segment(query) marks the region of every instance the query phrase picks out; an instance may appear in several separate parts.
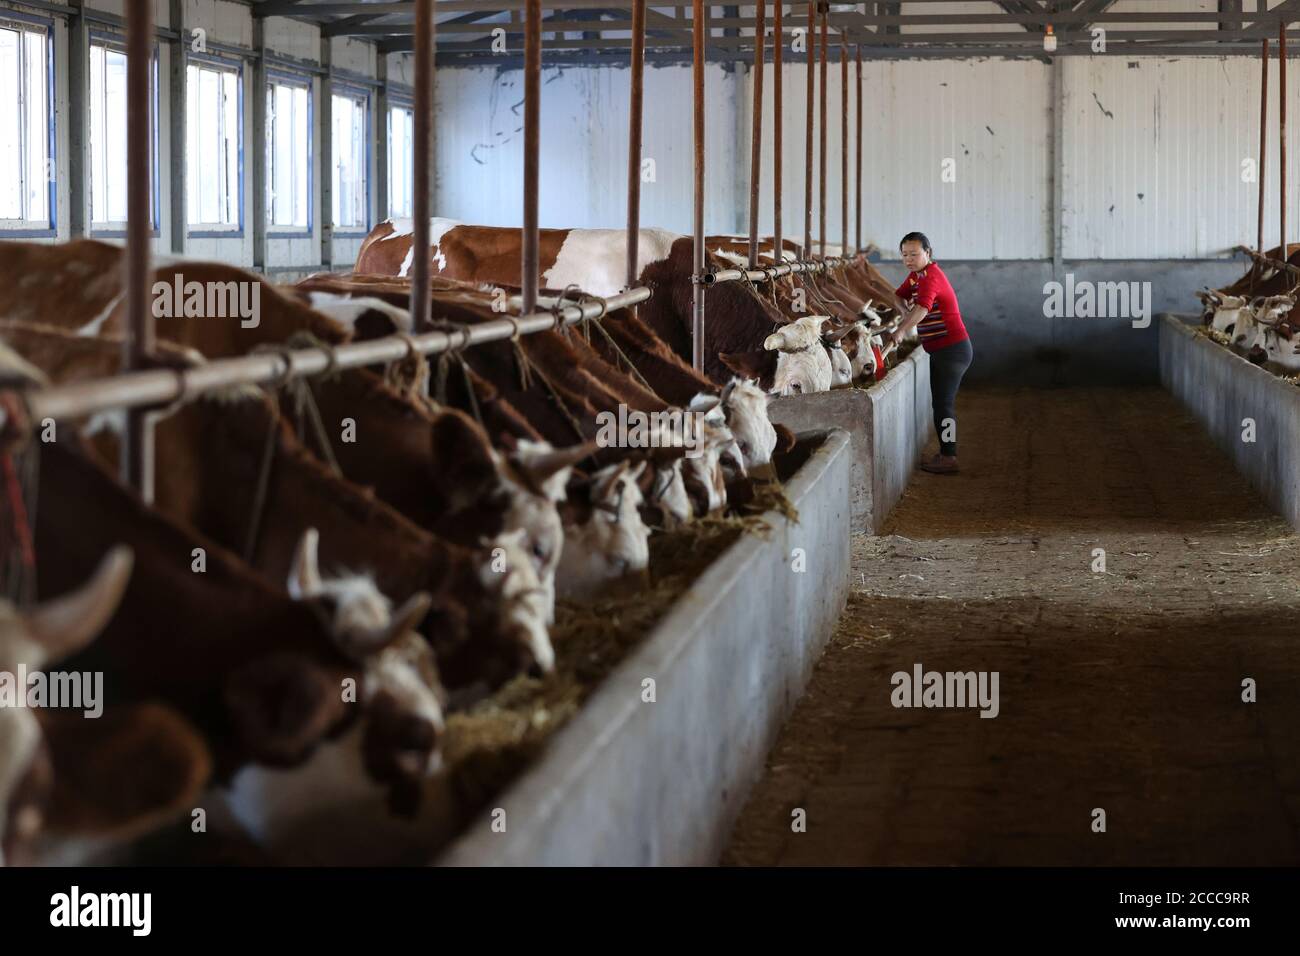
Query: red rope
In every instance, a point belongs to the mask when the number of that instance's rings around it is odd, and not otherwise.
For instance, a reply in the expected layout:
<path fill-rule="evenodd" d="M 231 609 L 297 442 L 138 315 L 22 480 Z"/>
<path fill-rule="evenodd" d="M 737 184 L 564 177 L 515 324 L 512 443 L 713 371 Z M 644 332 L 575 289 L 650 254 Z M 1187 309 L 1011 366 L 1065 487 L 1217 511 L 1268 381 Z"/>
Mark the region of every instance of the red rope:
<path fill-rule="evenodd" d="M 34 568 L 36 563 L 33 542 L 22 490 L 14 466 L 12 456 L 5 452 L 0 458 L 0 464 L 3 468 L 5 482 L 13 528 L 21 550 L 23 564 L 27 568 Z"/>

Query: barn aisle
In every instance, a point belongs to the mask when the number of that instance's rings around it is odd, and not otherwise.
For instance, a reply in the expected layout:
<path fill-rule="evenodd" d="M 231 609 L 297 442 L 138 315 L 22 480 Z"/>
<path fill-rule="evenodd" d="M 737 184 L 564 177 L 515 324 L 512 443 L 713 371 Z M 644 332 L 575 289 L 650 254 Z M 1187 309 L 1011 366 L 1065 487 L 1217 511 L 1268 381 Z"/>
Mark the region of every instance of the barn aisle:
<path fill-rule="evenodd" d="M 856 539 L 851 603 L 733 833 L 723 862 L 731 865 L 904 864 L 1267 864 L 1300 862 L 1300 550 L 1296 535 L 1255 497 L 1204 433 L 1161 389 L 1076 389 L 962 392 L 962 475 L 941 477 L 918 472 L 881 537 Z M 928 671 L 999 671 L 999 717 L 981 720 L 974 709 L 895 709 L 890 677 L 919 663 Z M 1248 676 L 1258 683 L 1259 703 L 1242 703 L 1241 682 Z M 792 832 L 793 809 L 806 810 L 806 832 Z M 1093 832 L 1093 808 L 1106 811 L 1106 833 Z M 1095 548 L 1105 549 L 1105 571 L 1093 571 Z"/>

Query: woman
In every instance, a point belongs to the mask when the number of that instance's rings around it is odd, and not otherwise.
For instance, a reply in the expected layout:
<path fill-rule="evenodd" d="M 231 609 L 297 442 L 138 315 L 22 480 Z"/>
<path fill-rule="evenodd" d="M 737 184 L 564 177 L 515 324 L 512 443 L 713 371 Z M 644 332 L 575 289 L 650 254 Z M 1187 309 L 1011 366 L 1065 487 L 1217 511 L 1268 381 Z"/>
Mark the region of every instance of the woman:
<path fill-rule="evenodd" d="M 896 345 L 915 327 L 922 345 L 929 356 L 933 417 L 940 450 L 934 457 L 919 466 L 925 471 L 938 474 L 957 474 L 955 400 L 960 383 L 973 358 L 973 348 L 961 317 L 956 296 L 947 278 L 933 258 L 929 239 L 921 232 L 910 232 L 900 241 L 900 253 L 910 273 L 895 293 L 897 310 L 904 318 L 890 340 Z"/>

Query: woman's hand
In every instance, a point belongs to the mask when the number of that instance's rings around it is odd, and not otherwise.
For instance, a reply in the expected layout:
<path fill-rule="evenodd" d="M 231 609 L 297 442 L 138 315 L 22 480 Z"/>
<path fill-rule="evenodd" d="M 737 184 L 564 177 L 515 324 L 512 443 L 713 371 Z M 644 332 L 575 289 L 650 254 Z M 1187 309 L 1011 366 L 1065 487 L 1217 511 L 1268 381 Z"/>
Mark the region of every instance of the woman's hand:
<path fill-rule="evenodd" d="M 899 346 L 903 340 L 904 334 L 900 328 L 896 328 L 889 334 L 889 343 L 895 347 Z"/>

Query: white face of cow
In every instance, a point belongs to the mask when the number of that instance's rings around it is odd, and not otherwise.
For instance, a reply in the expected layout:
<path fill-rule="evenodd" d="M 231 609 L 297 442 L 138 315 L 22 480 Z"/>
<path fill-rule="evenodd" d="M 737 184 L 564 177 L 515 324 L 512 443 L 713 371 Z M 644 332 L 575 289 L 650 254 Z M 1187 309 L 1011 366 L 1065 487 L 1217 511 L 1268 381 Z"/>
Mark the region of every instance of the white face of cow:
<path fill-rule="evenodd" d="M 751 471 L 761 466 L 769 464 L 777 442 L 777 434 L 768 416 L 767 397 L 756 384 L 734 377 L 722 392 L 721 402 L 727 426 L 734 436 L 743 458 L 745 468 Z"/>
<path fill-rule="evenodd" d="M 851 384 L 853 377 L 852 365 L 844 350 L 838 346 L 827 349 L 832 365 L 832 387 L 842 387 Z"/>
<path fill-rule="evenodd" d="M 591 512 L 587 522 L 567 528 L 559 577 L 560 592 L 567 596 L 588 597 L 604 583 L 646 569 L 649 559 L 648 541 L 649 529 L 641 519 L 640 508 L 643 500 L 638 481 L 646 466 L 644 461 L 633 465 L 625 461 L 604 468 L 592 475 L 589 501 Z"/>
<path fill-rule="evenodd" d="M 108 554 L 90 581 L 79 590 L 21 613 L 6 601 L 0 601 L 0 672 L 35 671 L 74 654 L 92 641 L 115 613 L 131 574 L 132 556 L 130 549 L 119 547 Z M 0 865 L 4 865 L 6 848 L 33 840 L 43 823 L 39 807 L 10 807 L 13 795 L 30 770 L 41 743 L 40 725 L 31 710 L 25 707 L 0 707 Z"/>
<path fill-rule="evenodd" d="M 666 465 L 657 466 L 646 502 L 659 507 L 663 513 L 665 524 L 665 530 L 671 530 L 691 520 L 693 512 L 689 496 L 684 483 L 681 458 Z"/>
<path fill-rule="evenodd" d="M 1247 305 L 1247 300 L 1242 297 L 1223 295 L 1219 293 L 1209 293 L 1210 297 L 1206 304 L 1213 308 L 1210 324 L 1211 328 L 1218 332 L 1226 334 L 1229 327 L 1234 327 L 1241 316 Z"/>
<path fill-rule="evenodd" d="M 555 666 L 555 656 L 548 629 L 553 613 L 553 585 L 549 595 L 539 579 L 529 548 L 529 536 L 523 528 L 501 533 L 488 544 L 493 557 L 479 569 L 479 580 L 497 595 L 502 607 L 502 616 L 506 624 L 514 628 L 524 646 L 520 648 L 522 657 L 531 660 L 534 677 L 552 673 Z"/>
<path fill-rule="evenodd" d="M 362 575 L 343 575 L 324 579 L 318 565 L 319 535 L 315 529 L 307 529 L 299 543 L 290 572 L 288 591 L 295 600 L 316 602 L 332 612 L 331 631 L 340 651 L 364 666 L 360 701 L 373 705 L 382 698 L 384 707 L 395 719 L 412 728 L 411 738 L 420 742 L 391 755 L 401 769 L 412 776 L 430 776 L 440 765 L 436 745 L 445 725 L 441 702 L 442 692 L 431 647 L 417 631 L 431 603 L 428 594 L 416 593 L 397 610 L 369 577 Z"/>
<path fill-rule="evenodd" d="M 504 519 L 504 531 L 523 530 L 524 538 L 521 546 L 533 565 L 544 594 L 547 625 L 554 622 L 555 580 L 564 541 L 563 525 L 556 504 L 564 499 L 571 470 L 570 464 L 555 468 L 549 463 L 556 456 L 548 443 L 520 440 L 511 460 L 529 474 L 536 476 L 533 486 L 540 489 L 540 494 L 511 477 L 509 471 L 498 458 L 498 471 L 502 476 L 502 485 L 509 502 Z"/>
<path fill-rule="evenodd" d="M 833 379 L 833 369 L 831 359 L 821 341 L 821 329 L 828 316 L 805 316 L 767 337 L 764 342 L 764 349 L 780 351 L 772 392 L 781 396 L 805 394 L 830 390 Z"/>
<path fill-rule="evenodd" d="M 1286 372 L 1292 374 L 1300 371 L 1300 336 L 1293 332 L 1289 325 L 1280 325 L 1274 328 L 1261 328 L 1261 333 L 1256 340 L 1255 346 L 1262 350 L 1261 360 L 1277 366 Z"/>

